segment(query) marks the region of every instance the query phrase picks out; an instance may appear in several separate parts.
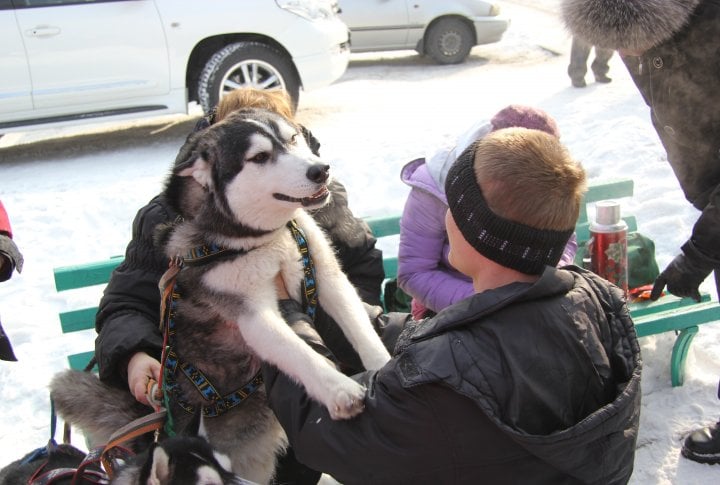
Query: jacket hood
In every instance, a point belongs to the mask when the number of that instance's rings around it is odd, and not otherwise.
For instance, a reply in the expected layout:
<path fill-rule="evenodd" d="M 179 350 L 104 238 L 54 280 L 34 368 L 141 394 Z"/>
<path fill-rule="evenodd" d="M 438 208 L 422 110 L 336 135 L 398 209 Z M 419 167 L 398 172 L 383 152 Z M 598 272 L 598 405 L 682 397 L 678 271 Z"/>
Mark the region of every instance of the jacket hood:
<path fill-rule="evenodd" d="M 474 124 L 457 138 L 451 142 L 447 143 L 432 153 L 426 156 L 428 170 L 435 182 L 440 189 L 444 194 L 445 181 L 450 167 L 461 153 L 474 142 L 484 137 L 493 130 L 493 126 L 489 120 L 482 120 Z"/>
<path fill-rule="evenodd" d="M 562 0 L 561 5 L 561 14 L 566 25 L 573 35 L 581 38 L 590 44 L 611 49 L 646 50 L 668 40 L 688 23 L 693 12 L 702 0 Z"/>
<path fill-rule="evenodd" d="M 436 181 L 429 172 L 429 168 L 424 158 L 420 158 L 407 163 L 401 170 L 401 181 L 413 188 L 418 188 L 431 194 L 447 205 L 447 201 L 443 190 L 438 186 Z"/>

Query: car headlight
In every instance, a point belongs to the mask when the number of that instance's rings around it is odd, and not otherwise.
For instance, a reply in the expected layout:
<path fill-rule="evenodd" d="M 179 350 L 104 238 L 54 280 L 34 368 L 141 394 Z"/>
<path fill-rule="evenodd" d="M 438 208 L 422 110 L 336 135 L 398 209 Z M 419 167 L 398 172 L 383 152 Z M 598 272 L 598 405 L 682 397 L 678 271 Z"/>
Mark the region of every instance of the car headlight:
<path fill-rule="evenodd" d="M 336 0 L 275 0 L 276 4 L 281 8 L 286 10 L 299 16 L 312 21 L 332 18 L 336 16 L 339 9 L 338 4 Z"/>
<path fill-rule="evenodd" d="M 497 4 L 491 4 L 489 14 L 487 15 L 492 16 L 496 16 L 500 15 L 500 6 Z"/>

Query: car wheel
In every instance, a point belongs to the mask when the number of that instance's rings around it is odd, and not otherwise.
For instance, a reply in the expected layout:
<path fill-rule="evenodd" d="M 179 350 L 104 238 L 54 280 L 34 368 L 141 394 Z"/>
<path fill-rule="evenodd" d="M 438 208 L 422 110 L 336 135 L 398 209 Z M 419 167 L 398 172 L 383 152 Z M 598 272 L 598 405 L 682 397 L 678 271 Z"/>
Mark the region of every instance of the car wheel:
<path fill-rule="evenodd" d="M 474 41 L 473 33 L 469 26 L 460 19 L 452 18 L 445 18 L 438 21 L 431 26 L 426 33 L 424 42 L 425 50 L 435 61 L 441 64 L 454 64 L 463 62 L 468 55 L 473 45 Z"/>
<path fill-rule="evenodd" d="M 198 100 L 205 113 L 209 113 L 224 95 L 233 90 L 242 87 L 250 87 L 264 89 L 283 89 L 287 91 L 293 103 L 293 108 L 297 107 L 299 96 L 299 80 L 291 60 L 276 49 L 268 45 L 255 42 L 239 42 L 226 46 L 211 56 L 201 72 L 198 84 Z"/>

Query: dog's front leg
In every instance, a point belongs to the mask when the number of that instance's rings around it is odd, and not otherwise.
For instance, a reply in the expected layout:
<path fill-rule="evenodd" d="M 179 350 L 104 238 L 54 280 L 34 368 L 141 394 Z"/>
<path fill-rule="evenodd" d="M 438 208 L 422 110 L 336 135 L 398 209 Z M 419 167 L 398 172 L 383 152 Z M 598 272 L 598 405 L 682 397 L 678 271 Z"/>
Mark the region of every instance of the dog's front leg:
<path fill-rule="evenodd" d="M 348 419 L 358 414 L 363 410 L 365 389 L 362 385 L 339 372 L 324 358 L 311 349 L 303 340 L 299 338 L 285 322 L 275 307 L 268 305 L 263 308 L 256 308 L 256 312 L 240 315 L 237 321 L 244 339 L 262 360 L 274 364 L 282 371 L 303 385 L 311 397 L 326 406 L 332 419 Z"/>
<path fill-rule="evenodd" d="M 296 218 L 305 230 L 315 265 L 318 288 L 318 297 L 322 307 L 342 329 L 345 335 L 358 353 L 365 368 L 369 370 L 377 370 L 384 366 L 390 359 L 390 355 L 372 326 L 364 306 L 356 291 L 342 270 L 325 235 L 310 216 L 303 212 Z"/>

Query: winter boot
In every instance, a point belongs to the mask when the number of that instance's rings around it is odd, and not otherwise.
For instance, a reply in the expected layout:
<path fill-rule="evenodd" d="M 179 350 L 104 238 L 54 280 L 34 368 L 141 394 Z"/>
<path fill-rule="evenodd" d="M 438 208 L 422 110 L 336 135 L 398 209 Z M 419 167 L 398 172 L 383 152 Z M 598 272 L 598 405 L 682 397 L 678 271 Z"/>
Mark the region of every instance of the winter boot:
<path fill-rule="evenodd" d="M 609 83 L 613 80 L 605 74 L 595 74 L 595 78 L 596 82 L 601 83 Z"/>
<path fill-rule="evenodd" d="M 693 431 L 686 439 L 682 448 L 681 453 L 684 457 L 697 462 L 709 464 L 720 464 L 720 422 L 712 426 Z"/>

